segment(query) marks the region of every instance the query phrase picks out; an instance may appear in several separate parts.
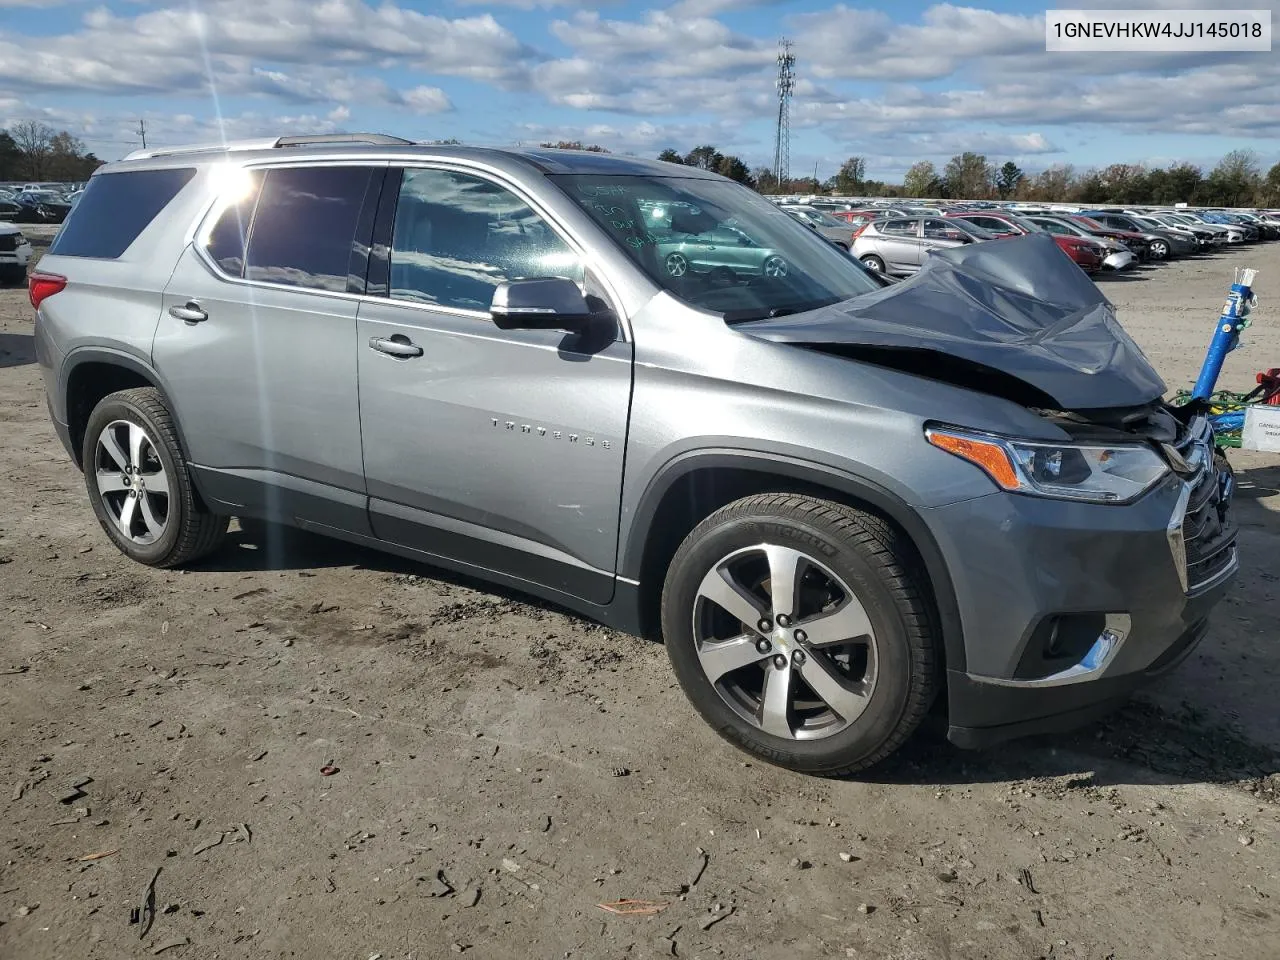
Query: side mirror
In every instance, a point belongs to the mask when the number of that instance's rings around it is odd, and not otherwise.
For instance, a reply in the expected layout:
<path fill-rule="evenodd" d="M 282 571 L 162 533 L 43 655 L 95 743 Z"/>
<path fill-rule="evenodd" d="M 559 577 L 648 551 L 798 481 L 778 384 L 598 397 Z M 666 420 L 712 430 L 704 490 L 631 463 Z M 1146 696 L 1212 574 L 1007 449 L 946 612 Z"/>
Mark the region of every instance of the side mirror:
<path fill-rule="evenodd" d="M 496 327 L 503 330 L 534 329 L 556 329 L 579 333 L 588 329 L 592 314 L 587 302 L 575 281 L 562 277 L 549 277 L 507 281 L 500 283 L 494 292 L 489 313 Z"/>

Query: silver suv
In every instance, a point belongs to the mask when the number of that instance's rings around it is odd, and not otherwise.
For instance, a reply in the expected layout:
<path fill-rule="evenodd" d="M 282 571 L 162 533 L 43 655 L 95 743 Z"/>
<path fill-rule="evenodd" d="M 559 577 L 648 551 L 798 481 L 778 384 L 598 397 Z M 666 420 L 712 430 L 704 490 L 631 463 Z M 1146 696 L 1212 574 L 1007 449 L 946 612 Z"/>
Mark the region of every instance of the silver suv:
<path fill-rule="evenodd" d="M 915 278 L 897 284 L 873 273 L 749 188 L 689 167 L 581 152 L 428 146 L 370 134 L 141 152 L 99 170 L 29 282 L 52 423 L 85 478 L 90 502 L 107 536 L 131 559 L 162 568 L 191 563 L 218 548 L 232 517 L 285 523 L 479 577 L 543 598 L 625 631 L 664 639 L 676 675 L 697 710 L 723 737 L 774 763 L 820 775 L 858 771 L 894 752 L 937 704 L 956 744 L 973 746 L 1081 722 L 1189 653 L 1237 568 L 1230 477 L 1203 416 L 1162 402 L 1164 387 L 1093 284 L 1043 236 L 936 251 Z M 727 259 L 702 249 L 673 271 L 670 253 L 702 243 L 768 255 Z"/>

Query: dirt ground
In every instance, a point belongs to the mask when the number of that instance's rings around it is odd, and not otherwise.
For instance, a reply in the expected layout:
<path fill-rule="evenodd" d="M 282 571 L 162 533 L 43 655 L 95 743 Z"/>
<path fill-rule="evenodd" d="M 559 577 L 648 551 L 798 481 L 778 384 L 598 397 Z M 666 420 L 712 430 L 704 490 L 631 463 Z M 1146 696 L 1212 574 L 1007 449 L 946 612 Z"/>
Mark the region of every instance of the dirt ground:
<path fill-rule="evenodd" d="M 1243 572 L 1201 649 L 1167 680 L 1106 721 L 1073 735 L 1037 738 L 984 753 L 959 752 L 927 729 L 894 759 L 858 780 L 823 782 L 748 761 L 703 726 L 674 683 L 662 649 L 515 596 L 374 553 L 302 535 L 261 543 L 237 531 L 219 554 L 190 572 L 157 572 L 122 560 L 96 524 L 80 479 L 48 427 L 24 291 L 0 290 L 0 864 L 0 957 L 7 958 L 434 958 L 946 958 L 1260 958 L 1280 955 L 1280 713 L 1275 707 L 1280 655 L 1276 562 L 1280 554 L 1280 457 L 1231 453 L 1240 475 Z M 1222 386 L 1247 389 L 1256 370 L 1280 363 L 1279 243 L 1101 281 L 1173 389 L 1193 378 L 1236 264 L 1258 266 L 1261 304 L 1246 347 L 1231 358 Z M 597 905 L 626 898 L 666 902 L 657 915 L 616 916 Z"/>

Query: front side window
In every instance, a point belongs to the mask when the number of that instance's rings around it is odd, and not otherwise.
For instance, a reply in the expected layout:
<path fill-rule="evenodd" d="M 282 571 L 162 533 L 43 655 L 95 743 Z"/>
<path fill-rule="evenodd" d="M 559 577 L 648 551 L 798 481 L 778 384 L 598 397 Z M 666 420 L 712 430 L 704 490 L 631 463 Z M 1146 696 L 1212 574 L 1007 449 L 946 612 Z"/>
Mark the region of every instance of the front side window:
<path fill-rule="evenodd" d="M 692 306 L 721 314 L 726 322 L 742 322 L 814 309 L 882 288 L 861 265 L 783 209 L 741 185 L 724 180 L 674 176 L 572 174 L 547 177 L 588 214 L 610 240 L 658 286 Z"/>
<path fill-rule="evenodd" d="M 391 296 L 396 299 L 477 311 L 489 311 L 495 288 L 504 281 L 525 278 L 564 277 L 583 283 L 584 268 L 580 258 L 526 202 L 505 187 L 473 175 L 438 169 L 405 169 L 395 216 L 390 260 Z"/>
<path fill-rule="evenodd" d="M 267 172 L 249 235 L 245 279 L 334 292 L 347 292 L 354 254 L 358 258 L 367 240 L 357 234 L 367 190 L 375 171 L 368 167 L 342 166 L 275 168 Z"/>

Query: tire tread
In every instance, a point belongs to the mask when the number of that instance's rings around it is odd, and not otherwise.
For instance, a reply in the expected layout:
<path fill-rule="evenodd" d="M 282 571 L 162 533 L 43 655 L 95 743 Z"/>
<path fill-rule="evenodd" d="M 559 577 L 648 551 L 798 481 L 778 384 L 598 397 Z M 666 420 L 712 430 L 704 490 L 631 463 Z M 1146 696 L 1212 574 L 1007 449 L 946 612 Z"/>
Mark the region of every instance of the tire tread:
<path fill-rule="evenodd" d="M 793 757 L 787 765 L 808 773 L 834 778 L 850 776 L 877 764 L 899 749 L 923 722 L 940 688 L 943 662 L 938 650 L 936 616 L 928 598 L 927 579 L 913 546 L 897 528 L 874 513 L 845 504 L 794 493 L 766 493 L 749 496 L 727 505 L 701 521 L 683 542 L 672 561 L 672 567 L 708 532 L 734 520 L 775 518 L 808 524 L 852 545 L 877 570 L 901 614 L 913 662 L 920 668 L 912 672 L 903 711 L 890 736 L 876 749 L 854 762 L 828 767 L 810 762 L 798 766 Z M 774 760 L 753 741 L 743 738 L 735 727 L 727 726 L 717 732 L 748 751 Z"/>
<path fill-rule="evenodd" d="M 213 552 L 221 546 L 229 525 L 229 517 L 211 513 L 198 500 L 189 474 L 184 478 L 174 478 L 172 495 L 179 498 L 180 528 L 178 538 L 169 553 L 151 565 L 161 568 L 176 568 L 193 562 Z M 136 387 L 110 394 L 100 402 L 119 401 L 133 404 L 151 420 L 160 435 L 157 439 L 169 446 L 179 471 L 187 472 L 187 460 L 179 439 L 172 415 L 159 390 L 153 387 Z"/>

